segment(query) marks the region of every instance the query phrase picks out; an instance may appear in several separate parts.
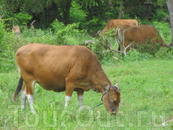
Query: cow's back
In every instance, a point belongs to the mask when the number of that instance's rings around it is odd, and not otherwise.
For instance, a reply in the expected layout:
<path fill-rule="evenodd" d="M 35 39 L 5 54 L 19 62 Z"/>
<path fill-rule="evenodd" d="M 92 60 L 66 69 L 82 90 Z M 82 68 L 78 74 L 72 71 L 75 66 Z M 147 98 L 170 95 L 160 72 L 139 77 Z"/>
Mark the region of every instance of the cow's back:
<path fill-rule="evenodd" d="M 124 33 L 124 36 L 125 40 L 129 41 L 133 41 L 137 43 L 141 43 L 143 40 L 144 42 L 151 39 L 153 44 L 155 42 L 155 40 L 159 40 L 157 42 L 161 41 L 160 42 L 162 43 L 161 39 L 162 40 L 158 32 L 153 26 L 147 25 L 132 26 L 128 25 L 125 25 L 121 27 L 121 33 Z"/>
<path fill-rule="evenodd" d="M 103 32 L 104 33 L 111 29 L 116 28 L 122 25 L 132 25 L 137 26 L 138 25 L 138 21 L 134 19 L 115 19 L 111 20 L 108 22 L 104 28 L 99 34 L 100 36 Z"/>
<path fill-rule="evenodd" d="M 16 52 L 16 58 L 17 64 L 19 67 L 22 77 L 29 80 L 29 78 L 32 80 L 36 80 L 43 88 L 48 89 L 53 89 L 55 90 L 58 86 L 59 91 L 64 91 L 65 87 L 65 80 L 70 72 L 72 71 L 78 75 L 80 76 L 78 77 L 84 76 L 84 78 L 87 74 L 85 73 L 91 73 L 94 65 L 98 67 L 100 69 L 101 67 L 99 62 L 95 54 L 85 47 L 81 46 L 57 46 L 42 44 L 30 44 L 22 47 Z"/>
<path fill-rule="evenodd" d="M 138 21 L 133 19 L 115 19 L 110 21 L 109 21 L 107 25 L 108 25 L 108 28 L 117 28 L 118 26 L 125 25 L 130 25 L 137 26 L 138 25 Z"/>

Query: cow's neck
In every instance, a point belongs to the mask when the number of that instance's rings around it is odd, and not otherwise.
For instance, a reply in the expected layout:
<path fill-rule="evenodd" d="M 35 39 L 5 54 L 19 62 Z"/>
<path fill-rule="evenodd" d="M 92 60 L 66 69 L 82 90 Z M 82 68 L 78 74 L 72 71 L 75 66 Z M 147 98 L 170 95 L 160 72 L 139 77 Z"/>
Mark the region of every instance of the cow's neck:
<path fill-rule="evenodd" d="M 95 86 L 97 90 L 98 88 L 99 92 L 104 93 L 105 92 L 103 88 L 104 88 L 104 85 L 102 85 L 106 82 L 111 86 L 112 85 L 110 81 L 107 76 L 103 70 L 104 69 L 101 69 L 97 71 L 96 72 L 93 78 L 93 81 L 92 81 L 94 85 L 94 88 Z"/>

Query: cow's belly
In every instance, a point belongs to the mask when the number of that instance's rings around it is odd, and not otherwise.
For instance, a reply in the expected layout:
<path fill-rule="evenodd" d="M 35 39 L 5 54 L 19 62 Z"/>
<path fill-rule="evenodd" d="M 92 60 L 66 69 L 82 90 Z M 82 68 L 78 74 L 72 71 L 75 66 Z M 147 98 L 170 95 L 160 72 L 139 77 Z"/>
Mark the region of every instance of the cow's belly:
<path fill-rule="evenodd" d="M 61 84 L 56 83 L 58 84 L 53 83 L 49 83 L 37 82 L 40 86 L 46 90 L 54 90 L 52 91 L 58 92 L 65 91 L 65 85 Z"/>
<path fill-rule="evenodd" d="M 56 92 L 66 91 L 65 90 L 65 82 L 64 78 L 59 79 L 57 78 L 52 78 L 54 77 L 50 78 L 52 77 L 48 78 L 43 78 L 43 76 L 40 80 L 39 78 L 37 79 L 36 80 L 36 81 L 40 86 L 46 90 L 52 90 Z"/>

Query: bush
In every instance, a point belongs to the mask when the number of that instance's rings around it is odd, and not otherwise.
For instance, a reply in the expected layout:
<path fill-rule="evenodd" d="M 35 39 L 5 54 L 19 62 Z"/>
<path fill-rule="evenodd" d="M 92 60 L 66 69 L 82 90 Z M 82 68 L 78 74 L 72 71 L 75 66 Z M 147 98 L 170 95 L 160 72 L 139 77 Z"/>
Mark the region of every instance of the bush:
<path fill-rule="evenodd" d="M 57 37 L 58 41 L 58 45 L 68 45 L 66 44 L 73 45 L 79 45 L 84 43 L 86 39 L 87 40 L 93 39 L 83 30 L 79 30 L 78 28 L 79 24 L 77 23 L 70 24 L 66 26 L 62 23 L 57 20 L 55 20 L 52 24 L 53 32 L 54 30 L 54 35 Z"/>
<path fill-rule="evenodd" d="M 167 22 L 163 22 L 153 21 L 153 25 L 159 32 L 159 33 L 164 41 L 168 44 L 171 43 L 171 31 L 170 24 Z"/>
<path fill-rule="evenodd" d="M 14 19 L 13 24 L 18 25 L 25 25 L 29 23 L 29 22 L 32 18 L 32 16 L 26 13 L 19 12 L 19 13 L 14 14 Z"/>

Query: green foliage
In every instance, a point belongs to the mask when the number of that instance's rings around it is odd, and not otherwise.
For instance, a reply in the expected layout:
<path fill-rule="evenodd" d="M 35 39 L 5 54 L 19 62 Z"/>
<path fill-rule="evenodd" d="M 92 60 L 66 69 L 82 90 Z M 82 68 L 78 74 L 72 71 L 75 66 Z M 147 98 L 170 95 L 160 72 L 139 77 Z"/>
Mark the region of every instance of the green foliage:
<path fill-rule="evenodd" d="M 90 8 L 94 6 L 98 6 L 98 2 L 93 0 L 83 0 L 82 2 L 82 6 L 89 7 Z"/>
<path fill-rule="evenodd" d="M 26 25 L 28 22 L 29 24 L 29 22 L 32 18 L 32 16 L 26 13 L 19 12 L 19 13 L 14 14 L 14 20 L 15 18 L 14 23 L 14 25 Z"/>
<path fill-rule="evenodd" d="M 171 47 L 169 48 L 162 48 L 159 50 L 160 51 L 155 54 L 155 58 L 159 59 L 163 59 L 170 60 L 171 59 L 172 61 L 173 57 L 173 48 Z"/>
<path fill-rule="evenodd" d="M 159 33 L 164 41 L 166 42 L 164 43 L 170 44 L 171 42 L 171 33 L 170 24 L 167 22 L 163 22 L 153 21 L 152 23 L 155 28 L 159 31 Z"/>
<path fill-rule="evenodd" d="M 159 2 L 158 5 L 154 5 L 153 10 L 154 8 L 154 10 L 152 14 L 152 19 L 153 21 L 164 22 L 168 22 L 169 20 L 169 15 L 168 11 L 166 7 L 167 6 L 162 3 L 162 5 L 159 5 Z"/>
<path fill-rule="evenodd" d="M 1 29 L 0 34 L 0 53 L 2 51 L 3 47 L 2 43 L 4 35 L 6 34 L 5 27 L 5 25 L 2 19 L 0 19 L 0 31 Z"/>
<path fill-rule="evenodd" d="M 135 44 L 135 45 L 137 49 L 137 51 L 141 52 L 142 53 L 148 53 L 152 55 L 153 55 L 158 52 L 162 45 L 161 43 L 156 43 L 156 42 L 152 44 L 150 43 L 152 43 L 152 39 L 150 38 L 149 37 L 146 41 L 140 44 Z"/>
<path fill-rule="evenodd" d="M 4 72 L 2 71 L 6 72 L 9 71 L 14 68 L 16 67 L 15 64 L 14 57 L 15 53 L 14 50 L 15 46 L 15 42 L 14 35 L 11 33 L 6 33 L 6 35 L 4 35 L 2 42 L 1 40 L 1 44 L 2 44 L 0 48 L 2 49 L 0 53 L 0 72 Z"/>
<path fill-rule="evenodd" d="M 115 1 L 111 1 L 111 3 L 105 0 L 100 1 L 98 0 L 77 0 L 73 1 L 51 0 L 46 1 L 38 0 L 24 0 L 26 1 L 20 0 L 15 1 L 7 0 L 2 0 L 0 6 L 0 13 L 3 18 L 9 23 L 8 27 L 10 27 L 14 24 L 24 24 L 29 23 L 31 19 L 36 21 L 35 27 L 45 29 L 49 28 L 52 22 L 57 19 L 65 24 L 80 22 L 78 27 L 83 30 L 87 30 L 89 33 L 93 33 L 104 27 L 103 23 L 108 21 L 112 19 L 118 18 L 119 11 L 120 5 L 121 0 Z M 130 1 L 123 1 L 122 18 L 126 19 L 128 18 L 132 19 L 136 17 L 143 20 L 145 20 L 167 21 L 168 12 L 165 6 L 164 0 L 156 0 L 152 1 L 140 0 L 134 0 Z"/>
<path fill-rule="evenodd" d="M 8 47 L 8 45 L 6 43 L 4 38 L 7 34 L 4 27 L 5 27 L 3 20 L 0 19 L 0 31 L 1 29 L 0 34 L 0 72 L 3 68 L 3 66 L 2 66 L 4 61 L 7 60 L 8 56 L 8 52 L 6 52 L 6 51 Z"/>
<path fill-rule="evenodd" d="M 140 52 L 136 50 L 132 50 L 128 52 L 127 51 L 127 55 L 122 57 L 118 57 L 121 59 L 119 60 L 128 61 L 137 61 L 146 60 L 153 59 L 154 58 L 153 55 L 148 54 L 150 53 L 140 53 Z"/>
<path fill-rule="evenodd" d="M 98 39 L 93 39 L 92 43 L 84 44 L 86 46 L 96 54 L 99 60 L 104 62 L 105 60 L 105 62 L 111 59 L 112 59 L 113 56 L 117 55 L 117 53 L 114 48 L 116 47 L 113 46 L 116 46 L 115 43 L 115 38 L 111 35 L 113 35 L 112 32 L 113 31 L 110 31 L 104 34 L 106 34 L 104 37 L 104 35 L 100 37 L 96 38 Z M 116 50 L 117 50 L 117 46 L 116 48 Z"/>
<path fill-rule="evenodd" d="M 73 22 L 77 23 L 75 22 L 81 22 L 81 23 L 86 20 L 86 16 L 87 16 L 85 12 L 83 11 L 85 10 L 82 10 L 80 5 L 78 3 L 74 2 L 72 2 L 72 7 L 70 9 L 70 20 L 73 24 Z"/>
<path fill-rule="evenodd" d="M 103 28 L 106 24 L 105 22 L 100 20 L 99 18 L 95 17 L 93 17 L 93 19 L 86 21 L 80 25 L 82 26 L 80 27 L 84 28 L 87 32 L 92 33 L 94 32 L 95 34 L 98 30 L 102 30 Z"/>
<path fill-rule="evenodd" d="M 15 68 L 16 68 L 15 61 L 15 53 L 18 48 L 26 44 L 33 43 L 42 43 L 56 45 L 83 45 L 87 47 L 95 53 L 98 57 L 102 64 L 106 64 L 114 60 L 115 59 L 117 59 L 121 61 L 136 61 L 159 58 L 162 59 L 172 59 L 172 48 L 161 48 L 154 56 L 147 53 L 141 53 L 136 50 L 130 50 L 125 57 L 121 57 L 117 52 L 116 50 L 118 50 L 118 46 L 115 42 L 115 37 L 112 36 L 112 31 L 108 32 L 105 36 L 98 38 L 94 38 L 90 36 L 83 30 L 79 30 L 78 28 L 79 24 L 77 23 L 70 24 L 66 26 L 62 23 L 57 20 L 55 20 L 52 24 L 52 28 L 50 28 L 44 31 L 40 29 L 29 29 L 25 26 L 21 26 L 22 33 L 18 37 L 14 36 L 14 34 L 10 32 L 8 33 L 5 31 L 3 22 L 1 22 L 1 38 L 2 36 L 0 43 L 1 47 L 0 58 L 1 62 L 0 63 L 0 72 L 8 72 Z M 170 40 L 170 30 L 168 33 L 167 29 L 169 29 L 167 23 L 165 23 L 153 22 L 153 25 L 157 27 L 160 32 L 161 35 L 168 40 L 169 38 Z M 142 46 L 138 48 L 142 50 L 146 47 Z M 96 20 L 95 18 L 95 23 L 97 23 Z"/>
<path fill-rule="evenodd" d="M 76 45 L 83 44 L 85 40 L 89 40 L 87 39 L 92 37 L 87 36 L 87 33 L 83 30 L 81 30 L 77 29 L 79 25 L 78 23 L 69 24 L 66 26 L 61 22 L 60 22 L 57 20 L 56 20 L 52 23 L 52 27 L 54 31 L 55 36 L 56 35 L 59 42 L 58 44 L 62 45 L 66 44 L 65 45 L 69 44 L 67 45 Z"/>

